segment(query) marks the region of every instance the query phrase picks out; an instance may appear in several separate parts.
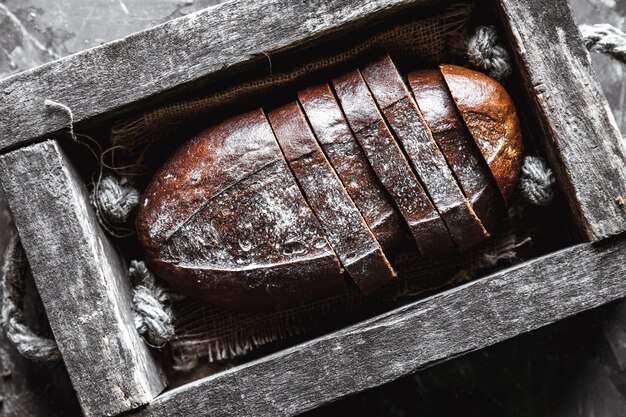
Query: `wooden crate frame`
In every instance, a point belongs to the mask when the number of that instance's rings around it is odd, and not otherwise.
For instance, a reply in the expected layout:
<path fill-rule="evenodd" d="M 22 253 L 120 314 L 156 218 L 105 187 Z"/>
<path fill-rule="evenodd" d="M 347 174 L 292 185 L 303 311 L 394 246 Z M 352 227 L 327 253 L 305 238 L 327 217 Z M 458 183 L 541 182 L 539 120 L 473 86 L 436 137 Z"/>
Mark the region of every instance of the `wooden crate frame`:
<path fill-rule="evenodd" d="M 125 268 L 89 207 L 84 185 L 56 141 L 42 140 L 68 125 L 68 115 L 44 104 L 45 100 L 59 101 L 72 109 L 74 122 L 109 118 L 188 90 L 261 64 L 268 55 L 312 45 L 407 9 L 433 2 L 428 0 L 310 1 L 293 4 L 285 0 L 239 0 L 226 3 L 0 81 L 0 176 L 54 334 L 85 415 L 114 415 L 129 411 L 136 416 L 203 415 L 289 416 L 400 377 L 414 371 L 506 339 L 626 295 L 622 257 L 626 252 L 626 239 L 618 235 L 626 229 L 626 212 L 615 200 L 624 194 L 626 169 L 624 144 L 592 71 L 591 64 L 566 0 L 492 0 L 543 133 L 543 145 L 585 242 L 389 312 L 353 326 L 159 395 L 165 384 L 161 368 L 134 330 Z"/>

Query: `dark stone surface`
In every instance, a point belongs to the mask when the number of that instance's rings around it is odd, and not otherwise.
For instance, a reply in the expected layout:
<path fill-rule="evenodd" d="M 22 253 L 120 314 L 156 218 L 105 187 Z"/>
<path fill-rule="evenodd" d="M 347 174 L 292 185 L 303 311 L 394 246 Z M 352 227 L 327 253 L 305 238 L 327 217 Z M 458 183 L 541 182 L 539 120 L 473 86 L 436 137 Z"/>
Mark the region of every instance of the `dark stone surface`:
<path fill-rule="evenodd" d="M 626 302 L 616 302 L 609 305 L 486 349 L 448 362 L 374 390 L 352 397 L 311 413 L 309 415 L 446 416 L 595 416 L 623 416 L 626 404 Z M 0 78 L 186 14 L 219 2 L 219 0 L 70 0 L 0 0 Z M 3 397 L 0 416 L 74 416 L 80 413 L 63 366 L 33 365 L 20 356 L 2 334 L 0 338 L 0 370 L 10 370 L 10 376 L 0 378 L 0 393 Z M 598 54 L 593 54 L 594 67 L 621 130 L 626 132 L 626 81 L 623 64 Z M 626 0 L 570 0 L 579 23 L 610 23 L 626 29 Z M 4 253 L 12 228 L 10 215 L 0 188 L 0 250 Z M 42 314 L 40 302 L 35 298 L 28 301 L 30 318 L 34 323 Z M 44 333 L 47 326 L 39 324 L 38 329 Z"/>

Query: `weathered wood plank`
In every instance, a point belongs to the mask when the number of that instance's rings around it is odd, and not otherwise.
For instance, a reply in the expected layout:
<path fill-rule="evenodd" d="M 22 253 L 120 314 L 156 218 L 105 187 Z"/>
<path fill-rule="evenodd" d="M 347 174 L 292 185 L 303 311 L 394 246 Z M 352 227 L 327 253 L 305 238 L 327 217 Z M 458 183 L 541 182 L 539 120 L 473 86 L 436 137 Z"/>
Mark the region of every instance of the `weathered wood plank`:
<path fill-rule="evenodd" d="M 479 349 L 619 298 L 626 296 L 626 282 L 623 278 L 623 258 L 626 254 L 626 238 L 602 245 L 582 244 L 527 262 L 446 292 L 431 297 L 320 338 L 313 340 L 245 365 L 189 384 L 161 395 L 147 406 L 132 413 L 136 417 L 182 415 L 187 417 L 202 416 L 291 416 L 359 391 L 379 385 L 420 369 L 471 351 Z"/>
<path fill-rule="evenodd" d="M 165 381 L 162 371 L 134 327 L 132 310 L 131 289 L 124 263 L 97 222 L 94 211 L 90 209 L 85 186 L 56 142 L 48 141 L 16 150 L 0 157 L 0 177 L 38 289 L 52 329 L 85 415 L 112 415 L 135 408 L 150 401 L 164 388 Z"/>
<path fill-rule="evenodd" d="M 503 25 L 508 32 L 512 51 L 527 91 L 544 131 L 542 138 L 549 157 L 583 236 L 590 240 L 597 240 L 626 231 L 626 209 L 616 201 L 621 196 L 626 197 L 626 152 L 623 141 L 607 102 L 596 80 L 589 55 L 582 42 L 578 28 L 572 17 L 568 0 L 495 0 Z"/>
<path fill-rule="evenodd" d="M 363 25 L 374 19 L 413 5 L 432 3 L 437 0 L 376 0 L 355 2 L 350 0 L 292 2 L 288 0 L 239 0 L 224 3 L 118 40 L 13 76 L 0 82 L 0 151 L 26 143 L 68 126 L 67 114 L 43 105 L 46 99 L 63 103 L 72 109 L 76 122 L 114 111 L 131 104 L 138 105 L 141 100 L 197 80 L 204 77 L 203 82 L 208 82 L 226 74 L 231 76 L 246 65 L 262 64 L 265 69 L 269 55 L 289 47 L 310 45 L 321 38 L 345 31 L 347 27 Z"/>

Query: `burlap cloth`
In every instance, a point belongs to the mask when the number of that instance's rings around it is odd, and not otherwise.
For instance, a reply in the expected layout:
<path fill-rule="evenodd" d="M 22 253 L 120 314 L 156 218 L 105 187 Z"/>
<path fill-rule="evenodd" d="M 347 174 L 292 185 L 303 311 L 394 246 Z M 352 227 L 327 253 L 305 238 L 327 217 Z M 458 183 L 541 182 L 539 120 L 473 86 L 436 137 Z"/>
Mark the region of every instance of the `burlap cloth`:
<path fill-rule="evenodd" d="M 480 270 L 493 267 L 501 260 L 514 258 L 518 246 L 526 241 L 518 232 L 514 220 L 508 219 L 501 224 L 499 229 L 488 242 L 468 253 L 422 259 L 410 245 L 392 261 L 399 274 L 398 282 L 372 297 L 364 297 L 357 290 L 292 309 L 274 313 L 238 313 L 215 308 L 190 299 L 183 299 L 173 304 L 176 334 L 169 344 L 175 369 L 192 369 L 201 360 L 212 362 L 235 358 L 271 342 L 328 331 L 392 307 L 429 292 L 470 279 Z M 248 105 L 265 105 L 264 99 L 277 91 L 295 91 L 302 83 L 331 74 L 365 59 L 387 52 L 397 60 L 427 66 L 451 59 L 451 40 L 458 41 L 471 17 L 472 7 L 464 4 L 451 6 L 428 17 L 402 23 L 391 28 L 381 29 L 349 47 L 328 54 L 312 53 L 305 59 L 291 64 L 272 65 L 271 74 L 265 73 L 219 91 L 152 109 L 132 118 L 117 122 L 112 129 L 111 139 L 117 160 L 129 164 L 126 173 L 145 177 L 155 167 L 151 155 L 182 142 L 195 127 L 206 127 L 231 109 L 244 108 Z"/>

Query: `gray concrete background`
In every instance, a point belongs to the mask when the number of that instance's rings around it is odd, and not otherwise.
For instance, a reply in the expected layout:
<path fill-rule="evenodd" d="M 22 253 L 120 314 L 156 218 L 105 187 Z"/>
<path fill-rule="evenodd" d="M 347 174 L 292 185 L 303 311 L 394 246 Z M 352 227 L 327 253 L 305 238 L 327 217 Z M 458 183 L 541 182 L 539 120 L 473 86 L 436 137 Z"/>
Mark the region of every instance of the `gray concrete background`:
<path fill-rule="evenodd" d="M 626 416 L 626 307 L 621 303 L 615 303 L 522 337 L 449 362 L 408 378 L 316 411 L 310 415 L 400 415 L 444 416 L 448 415 L 479 416 Z M 0 0 L 0 78 L 135 32 L 220 2 L 212 0 Z M 2 334 L 0 338 L 0 369 L 10 370 L 12 375 L 0 377 L 0 416 L 71 416 L 79 414 L 64 368 L 34 365 L 22 360 Z M 626 132 L 626 80 L 623 65 L 603 56 L 593 54 L 594 66 L 622 132 Z M 570 0 L 579 23 L 611 23 L 626 30 L 626 0 Z M 10 215 L 0 187 L 0 252 L 4 253 L 12 228 Z M 41 308 L 34 299 L 34 315 Z"/>

